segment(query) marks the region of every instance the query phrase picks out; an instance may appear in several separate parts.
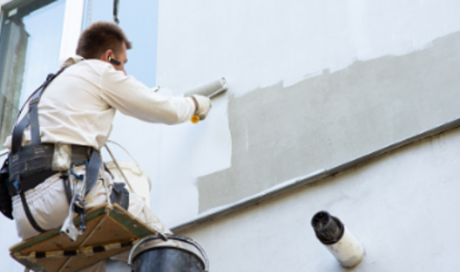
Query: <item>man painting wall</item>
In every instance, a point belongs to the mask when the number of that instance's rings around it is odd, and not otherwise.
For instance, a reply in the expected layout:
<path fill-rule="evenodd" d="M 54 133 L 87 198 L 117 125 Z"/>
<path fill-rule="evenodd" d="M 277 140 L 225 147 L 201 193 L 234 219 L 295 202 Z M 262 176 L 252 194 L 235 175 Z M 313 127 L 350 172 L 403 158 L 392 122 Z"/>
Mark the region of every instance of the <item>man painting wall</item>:
<path fill-rule="evenodd" d="M 46 86 L 40 99 L 35 114 L 32 106 L 37 100 L 33 97 L 20 116 L 12 136 L 8 137 L 5 146 L 12 150 L 9 157 L 9 191 L 12 201 L 12 212 L 20 238 L 27 239 L 47 230 L 60 227 L 68 214 L 71 197 L 69 179 L 80 178 L 87 180 L 89 190 L 86 194 L 86 209 L 107 202 L 106 191 L 113 188 L 113 178 L 98 162 L 99 152 L 109 137 L 116 109 L 125 114 L 151 123 L 177 124 L 190 120 L 192 116 L 197 115 L 204 119 L 212 106 L 208 97 L 197 95 L 185 97 L 164 97 L 127 74 L 124 67 L 128 60 L 127 49 L 131 49 L 131 44 L 122 30 L 116 24 L 105 22 L 97 22 L 89 26 L 81 35 L 75 56 L 67 60 L 64 64 L 65 69 Z M 142 200 L 134 194 L 130 194 L 127 210 L 138 219 L 146 223 L 154 229 L 164 233 L 169 231 L 150 211 Z M 70 158 L 63 168 L 56 167 L 56 153 Z M 42 163 L 31 169 L 24 166 L 33 161 L 41 160 L 45 158 L 52 158 L 49 163 Z M 39 148 L 45 152 L 31 156 L 26 156 L 27 148 Z M 103 271 L 105 263 L 101 262 L 92 267 L 87 271 Z M 92 185 L 89 180 L 94 173 L 97 177 Z"/>

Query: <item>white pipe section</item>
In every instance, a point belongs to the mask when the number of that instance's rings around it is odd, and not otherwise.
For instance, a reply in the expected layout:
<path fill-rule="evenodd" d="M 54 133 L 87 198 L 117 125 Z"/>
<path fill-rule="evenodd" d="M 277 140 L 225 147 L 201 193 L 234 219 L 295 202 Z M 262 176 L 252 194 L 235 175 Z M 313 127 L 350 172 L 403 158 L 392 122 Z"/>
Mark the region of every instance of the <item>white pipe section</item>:
<path fill-rule="evenodd" d="M 342 237 L 339 241 L 334 244 L 330 245 L 324 245 L 334 256 L 338 260 L 342 266 L 346 268 L 350 268 L 354 267 L 359 264 L 362 260 L 364 255 L 364 249 L 360 242 L 356 239 L 354 235 L 344 226 L 344 232 Z"/>
<path fill-rule="evenodd" d="M 363 246 L 360 243 L 338 218 L 331 216 L 327 211 L 319 211 L 312 219 L 311 224 L 319 241 L 330 251 L 343 267 L 347 268 L 351 268 L 359 264 L 363 258 L 364 252 Z"/>

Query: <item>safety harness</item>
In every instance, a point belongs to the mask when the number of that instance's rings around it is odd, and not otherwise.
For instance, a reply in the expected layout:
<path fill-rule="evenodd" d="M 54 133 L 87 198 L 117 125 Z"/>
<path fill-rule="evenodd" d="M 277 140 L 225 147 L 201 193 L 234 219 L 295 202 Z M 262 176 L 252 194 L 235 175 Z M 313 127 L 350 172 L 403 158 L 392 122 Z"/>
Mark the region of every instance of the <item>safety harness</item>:
<path fill-rule="evenodd" d="M 62 176 L 64 182 L 67 198 L 70 199 L 69 173 L 73 166 L 86 164 L 86 173 L 85 177 L 86 187 L 86 193 L 88 193 L 97 181 L 98 176 L 102 161 L 98 150 L 88 146 L 70 145 L 66 145 L 68 158 L 66 167 L 56 168 L 54 166 L 59 154 L 61 144 L 50 144 L 41 142 L 38 115 L 38 104 L 45 89 L 52 81 L 69 66 L 61 68 L 56 74 L 49 74 L 43 84 L 33 93 L 29 99 L 29 107 L 28 112 L 16 125 L 13 130 L 12 137 L 12 147 L 8 158 L 9 182 L 9 192 L 10 196 L 20 195 L 24 211 L 30 223 L 37 232 L 45 232 L 45 230 L 38 225 L 31 212 L 25 196 L 25 192 L 35 187 L 49 177 L 57 173 L 64 172 Z M 31 140 L 29 145 L 22 146 L 23 132 L 30 124 Z M 80 205 L 73 210 L 80 214 L 83 220 L 85 215 L 85 208 Z M 62 171 L 66 168 L 67 172 Z"/>

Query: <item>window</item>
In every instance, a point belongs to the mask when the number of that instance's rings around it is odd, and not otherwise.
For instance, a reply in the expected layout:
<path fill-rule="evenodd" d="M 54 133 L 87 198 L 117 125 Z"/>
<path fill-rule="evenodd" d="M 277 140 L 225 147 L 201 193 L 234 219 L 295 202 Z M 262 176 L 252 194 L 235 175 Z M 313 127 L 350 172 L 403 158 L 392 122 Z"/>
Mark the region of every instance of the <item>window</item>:
<path fill-rule="evenodd" d="M 140 81 L 150 87 L 156 86 L 157 38 L 158 10 L 158 0 L 137 0 L 135 1 L 119 1 L 118 12 L 119 26 L 122 28 L 133 45 L 133 49 L 128 51 L 128 62 L 126 68 L 127 73 L 133 76 Z M 114 0 L 89 0 L 85 20 L 87 24 L 91 22 L 102 21 L 113 21 L 113 10 Z"/>
<path fill-rule="evenodd" d="M 58 67 L 62 31 L 64 18 L 65 0 L 28 0 L 24 1 L 14 1 L 2 7 L 2 17 L 0 33 L 0 144 L 3 144 L 7 136 L 11 134 L 19 108 L 27 98 L 45 79 L 48 73 L 55 72 Z"/>

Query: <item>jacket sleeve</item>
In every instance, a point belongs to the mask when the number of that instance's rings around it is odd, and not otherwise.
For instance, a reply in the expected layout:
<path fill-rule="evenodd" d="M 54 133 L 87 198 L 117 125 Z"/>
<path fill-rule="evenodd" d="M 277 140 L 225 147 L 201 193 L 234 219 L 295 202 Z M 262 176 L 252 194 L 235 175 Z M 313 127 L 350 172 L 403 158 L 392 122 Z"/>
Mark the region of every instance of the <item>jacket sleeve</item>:
<path fill-rule="evenodd" d="M 169 124 L 175 124 L 184 122 L 191 119 L 195 111 L 195 106 L 191 98 L 183 97 L 172 97 L 164 96 L 155 92 L 155 89 L 151 89 L 146 86 L 131 76 L 126 76 L 122 71 L 117 71 L 110 67 L 102 73 L 100 85 L 103 99 L 111 106 L 115 108 L 124 114 L 149 122 Z"/>

